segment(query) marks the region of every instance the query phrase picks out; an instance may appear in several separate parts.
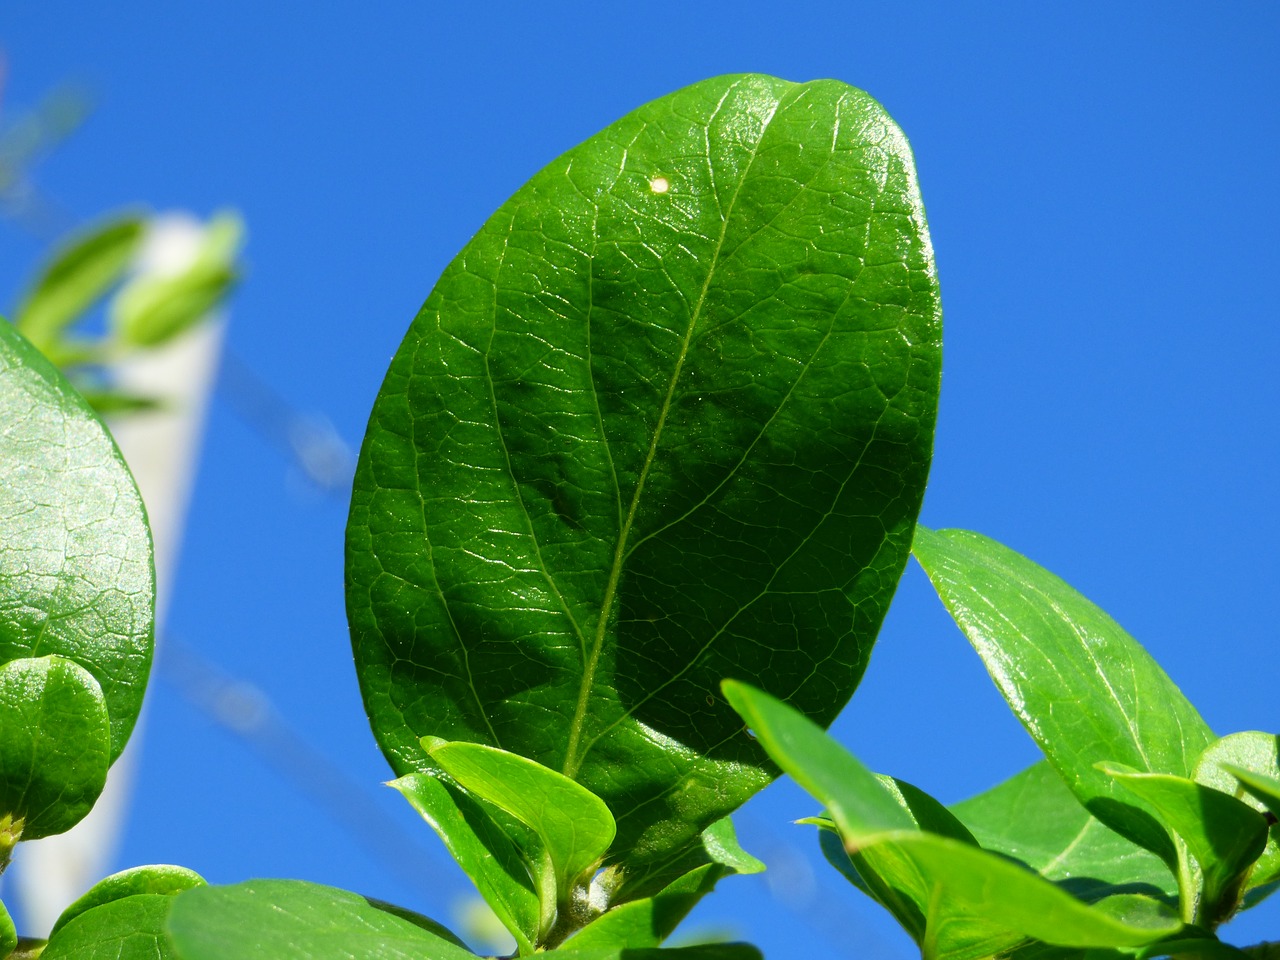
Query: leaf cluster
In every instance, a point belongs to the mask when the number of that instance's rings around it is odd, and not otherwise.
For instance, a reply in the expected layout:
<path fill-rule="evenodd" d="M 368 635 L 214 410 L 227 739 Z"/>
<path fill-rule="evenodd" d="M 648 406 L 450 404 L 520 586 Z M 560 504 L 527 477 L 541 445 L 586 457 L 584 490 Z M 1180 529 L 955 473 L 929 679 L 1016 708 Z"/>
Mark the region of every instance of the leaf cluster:
<path fill-rule="evenodd" d="M 910 151 L 900 130 L 867 94 L 831 80 L 800 85 L 751 74 L 705 81 L 644 106 L 549 164 L 501 207 L 448 267 L 411 326 L 376 399 L 355 480 L 346 543 L 346 599 L 357 672 L 373 733 L 397 777 L 391 783 L 441 838 L 524 956 L 552 952 L 567 960 L 748 960 L 760 954 L 747 944 L 664 948 L 680 920 L 725 876 L 764 869 L 737 844 L 730 813 L 784 771 L 826 807 L 810 820 L 833 867 L 892 912 L 930 960 L 1008 956 L 1095 959 L 1234 953 L 1212 931 L 1279 884 L 1277 737 L 1254 732 L 1217 738 L 1142 648 L 1088 601 L 1031 562 L 976 534 L 916 528 L 932 447 L 940 371 L 940 309 L 936 271 Z M 67 335 L 72 320 L 118 282 L 140 239 L 141 221 L 125 217 L 88 234 L 59 253 L 0 338 L 0 847 L 68 828 L 91 807 L 136 718 L 150 660 L 155 594 L 146 519 L 128 472 L 95 413 L 36 347 L 68 366 L 101 356 Z M 0 909 L 0 958 L 216 960 L 233 957 L 465 960 L 473 952 L 439 922 L 348 891 L 286 879 L 213 887 L 185 868 L 146 865 L 103 880 L 65 911 L 46 941 L 23 940 Z M 911 784 L 872 774 L 823 731 L 854 691 L 914 542 L 914 552 L 1046 760 L 951 810 Z M 115 341 L 143 347 L 170 339 L 228 288 L 239 228 L 223 220 L 187 274 L 127 283 L 108 308 Z"/>

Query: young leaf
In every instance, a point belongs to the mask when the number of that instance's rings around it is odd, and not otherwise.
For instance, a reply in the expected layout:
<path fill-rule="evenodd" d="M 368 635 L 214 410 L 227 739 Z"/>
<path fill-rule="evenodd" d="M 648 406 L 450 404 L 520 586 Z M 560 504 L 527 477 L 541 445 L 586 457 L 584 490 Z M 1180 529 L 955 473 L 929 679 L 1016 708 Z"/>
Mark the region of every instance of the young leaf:
<path fill-rule="evenodd" d="M 970 830 L 982 847 L 1016 859 L 1081 899 L 1091 901 L 1119 892 L 1139 892 L 1176 902 L 1177 886 L 1172 873 L 1161 859 L 1117 834 L 1087 812 L 1048 763 L 1042 761 L 987 791 L 950 808 Z"/>
<path fill-rule="evenodd" d="M 142 502 L 127 469 L 104 426 L 62 375 L 7 323 L 0 320 L 0 662 L 52 653 L 72 660 L 92 674 L 104 696 L 110 723 L 110 759 L 118 757 L 136 720 L 151 663 L 154 622 L 154 583 L 150 535 Z"/>
<path fill-rule="evenodd" d="M 1179 836 L 1198 865 L 1201 874 L 1199 900 L 1195 910 L 1195 922 L 1211 929 L 1235 912 L 1244 875 L 1264 851 L 1269 826 L 1259 813 L 1232 796 L 1182 777 L 1138 772 L 1118 764 L 1099 764 L 1100 768 L 1125 788 L 1143 799 L 1158 812 L 1164 824 Z"/>
<path fill-rule="evenodd" d="M 170 909 L 176 902 L 176 897 L 160 894 L 141 894 L 110 901 L 86 911 L 71 920 L 52 935 L 39 960 L 178 960 L 186 955 L 174 951 L 165 932 L 165 925 Z"/>
<path fill-rule="evenodd" d="M 1120 895 L 1089 907 L 1028 870 L 965 842 L 918 831 L 883 783 L 814 724 L 783 703 L 742 684 L 726 680 L 724 694 L 747 721 L 772 758 L 829 809 L 848 850 L 891 853 L 893 874 L 884 877 L 892 887 L 909 895 L 924 916 L 917 935 L 927 957 L 969 957 L 977 944 L 987 944 L 990 953 L 1001 952 L 1018 942 L 1017 935 L 1000 944 L 998 930 L 1063 946 L 1100 947 L 1140 946 L 1172 934 L 1183 926 L 1166 906 L 1148 898 Z M 884 875 L 883 862 L 873 864 Z"/>
<path fill-rule="evenodd" d="M 584 875 L 598 866 L 614 837 L 616 828 L 611 814 L 604 802 L 574 781 L 527 758 L 481 744 L 444 741 L 429 737 L 422 741 L 434 761 L 469 792 L 506 811 L 537 834 L 553 866 L 559 903 L 566 903 L 571 893 L 583 883 Z"/>
<path fill-rule="evenodd" d="M 1246 731 L 1225 736 L 1208 746 L 1198 759 L 1192 779 L 1242 800 L 1260 812 L 1267 812 L 1266 805 L 1246 790 L 1239 779 L 1231 773 L 1231 769 L 1242 769 L 1273 778 L 1280 778 L 1280 736 L 1256 731 Z M 1271 822 L 1266 848 L 1249 875 L 1247 885 L 1248 894 L 1242 905 L 1246 908 L 1259 902 L 1270 891 L 1262 889 L 1270 886 L 1280 879 L 1280 824 Z"/>
<path fill-rule="evenodd" d="M 7 957 L 12 953 L 17 946 L 19 940 L 14 923 L 5 905 L 0 901 L 0 958 Z"/>
<path fill-rule="evenodd" d="M 1098 762 L 1120 762 L 1140 771 L 1189 777 L 1197 756 L 1214 737 L 1204 721 L 1147 652 L 1102 611 L 1061 580 L 1015 552 L 979 534 L 956 530 L 936 532 L 917 528 L 913 550 L 950 613 L 984 661 L 993 680 L 1063 780 L 1095 817 L 1176 867 L 1176 848 L 1149 804 L 1135 798 L 1095 767 Z"/>
<path fill-rule="evenodd" d="M 410 774 L 391 783 L 427 821 L 441 838 L 449 852 L 477 886 L 478 891 L 514 938 L 523 953 L 532 953 L 540 926 L 539 897 L 520 849 L 492 819 L 480 805 L 463 791 L 430 774 Z"/>
<path fill-rule="evenodd" d="M 133 259 L 145 228 L 145 222 L 135 214 L 113 218 L 66 243 L 42 271 L 16 311 L 14 320 L 19 330 L 43 351 L 55 344 L 64 328 L 75 321 L 121 279 Z"/>
<path fill-rule="evenodd" d="M 1280 817 L 1280 778 L 1265 775 L 1237 766 L 1229 765 L 1224 768 L 1239 780 L 1246 791 L 1264 805 L 1273 816 Z"/>
<path fill-rule="evenodd" d="M 101 690 L 92 675 L 71 660 L 55 656 L 15 659 L 0 667 L 0 816 L 20 826 L 20 839 L 29 840 L 64 832 L 87 814 L 105 786 L 110 750 L 110 732 L 107 710 Z"/>
<path fill-rule="evenodd" d="M 192 888 L 205 885 L 204 879 L 192 870 L 174 865 L 145 865 L 124 870 L 101 880 L 64 910 L 52 928 L 51 935 L 76 917 L 103 904 L 137 895 L 155 895 L 172 896 Z"/>
<path fill-rule="evenodd" d="M 429 919 L 346 891 L 301 881 L 279 880 L 255 880 L 231 886 L 205 886 L 165 900 L 173 904 L 166 927 L 177 954 L 184 960 L 226 960 L 230 958 L 270 958 L 274 960 L 325 960 L 340 957 L 344 960 L 475 960 L 475 956 L 442 926 Z"/>
<path fill-rule="evenodd" d="M 702 834 L 704 850 L 711 861 L 694 868 L 654 895 L 631 901 L 609 909 L 566 941 L 567 948 L 578 949 L 588 946 L 618 946 L 643 947 L 660 945 L 702 897 L 711 892 L 720 879 L 731 873 L 753 874 L 764 871 L 766 865 L 740 847 L 731 819 L 726 817 L 708 827 Z"/>
<path fill-rule="evenodd" d="M 899 129 L 869 96 L 835 81 L 794 84 L 759 75 L 711 79 L 644 106 L 553 162 L 506 202 L 447 269 L 405 338 L 375 403 L 355 480 L 347 540 L 347 602 L 357 669 L 374 733 L 397 772 L 426 771 L 417 740 L 425 734 L 498 746 L 565 773 L 605 800 L 619 824 L 611 859 L 661 885 L 703 831 L 776 775 L 715 692 L 724 675 L 755 676 L 822 723 L 830 723 L 855 687 L 901 571 L 929 464 L 939 373 L 939 302 L 934 265 L 909 148 Z"/>

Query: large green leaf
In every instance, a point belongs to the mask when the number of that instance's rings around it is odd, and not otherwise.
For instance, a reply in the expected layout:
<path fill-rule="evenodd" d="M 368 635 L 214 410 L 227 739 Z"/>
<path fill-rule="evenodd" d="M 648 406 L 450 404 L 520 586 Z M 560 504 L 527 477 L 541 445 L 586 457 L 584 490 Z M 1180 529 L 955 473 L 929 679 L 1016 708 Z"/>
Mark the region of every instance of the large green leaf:
<path fill-rule="evenodd" d="M 355 480 L 347 541 L 348 612 L 362 692 L 376 737 L 397 772 L 426 771 L 417 739 L 426 734 L 499 746 L 567 774 L 607 801 L 619 825 L 611 860 L 626 860 L 635 894 L 647 873 L 651 892 L 673 878 L 671 861 L 698 845 L 699 833 L 768 782 L 776 773 L 716 692 L 723 676 L 752 676 L 823 724 L 833 719 L 858 682 L 902 568 L 929 464 L 939 376 L 940 297 L 909 146 L 894 123 L 868 95 L 832 80 L 798 85 L 760 75 L 711 79 L 651 103 L 554 161 L 504 204 L 443 274 L 394 358 L 371 416 Z"/>
<path fill-rule="evenodd" d="M 109 763 L 110 740 L 107 707 L 95 678 L 74 662 L 58 656 L 16 659 L 0 667 L 0 818 L 15 825 L 21 839 L 30 840 L 66 831 L 88 813 L 104 787 Z"/>
<path fill-rule="evenodd" d="M 139 217 L 131 214 L 113 218 L 68 241 L 42 270 L 16 311 L 14 318 L 19 330 L 33 343 L 46 350 L 54 346 L 64 328 L 81 317 L 84 312 L 121 280 L 135 255 L 145 229 L 145 222 Z"/>
<path fill-rule="evenodd" d="M 17 947 L 19 940 L 14 923 L 5 905 L 0 901 L 0 957 L 7 957 Z"/>
<path fill-rule="evenodd" d="M 1042 760 L 1001 784 L 950 808 L 971 831 L 982 847 L 1012 857 L 1086 901 L 1121 892 L 1143 892 L 1173 901 L 1178 893 L 1172 872 L 1159 858 L 1111 830 L 1086 811 L 1049 764 Z"/>
<path fill-rule="evenodd" d="M 177 902 L 174 897 L 161 894 L 142 894 L 111 901 L 80 914 L 51 936 L 48 944 L 40 955 L 41 960 L 178 960 L 179 955 L 170 944 L 164 928 L 170 909 Z M 238 955 L 229 953 L 223 958 Z"/>
<path fill-rule="evenodd" d="M 1101 610 L 1061 580 L 1015 552 L 979 534 L 958 530 L 934 531 L 917 528 L 913 550 L 950 613 L 984 661 L 993 680 L 1063 780 L 1096 818 L 1175 865 L 1178 860 L 1174 844 L 1150 805 L 1128 793 L 1094 765 L 1101 762 L 1119 762 L 1140 771 L 1189 777 L 1200 752 L 1215 738 L 1201 717 L 1148 653 Z"/>
<path fill-rule="evenodd" d="M 1120 894 L 1090 906 L 1020 865 L 965 841 L 920 831 L 886 785 L 812 722 L 780 701 L 740 683 L 726 682 L 723 689 L 774 760 L 827 807 L 847 848 L 871 868 L 868 872 L 855 860 L 858 872 L 879 899 L 887 891 L 897 895 L 887 903 L 930 958 L 956 960 L 1002 953 L 1026 937 L 1061 946 L 1102 947 L 1143 946 L 1176 932 L 1183 926 L 1167 905 L 1146 897 Z M 903 898 L 921 914 L 913 923 Z M 871 883 L 873 872 L 882 883 Z"/>
<path fill-rule="evenodd" d="M 231 886 L 208 886 L 190 890 L 173 899 L 167 929 L 177 953 L 183 960 L 227 960 L 231 958 L 268 958 L 280 960 L 476 960 L 446 929 L 429 919 L 350 892 L 306 882 L 286 880 L 255 880 Z"/>
<path fill-rule="evenodd" d="M 136 720 L 151 663 L 154 620 L 154 582 L 150 535 L 141 501 L 128 470 L 100 420 L 58 372 L 7 323 L 0 321 L 0 662 L 53 654 L 72 660 L 92 674 L 101 688 L 110 720 L 111 759 L 119 755 Z"/>

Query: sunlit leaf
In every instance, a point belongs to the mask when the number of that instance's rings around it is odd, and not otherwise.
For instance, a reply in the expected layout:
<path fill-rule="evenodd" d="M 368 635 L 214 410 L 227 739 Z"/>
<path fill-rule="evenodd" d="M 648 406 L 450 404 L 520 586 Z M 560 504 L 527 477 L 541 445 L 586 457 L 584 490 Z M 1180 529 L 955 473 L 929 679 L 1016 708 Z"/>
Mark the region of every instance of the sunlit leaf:
<path fill-rule="evenodd" d="M 1280 781 L 1280 736 L 1256 731 L 1246 731 L 1225 736 L 1209 745 L 1198 759 L 1193 776 L 1196 781 L 1237 797 L 1262 812 L 1268 809 L 1264 802 L 1250 793 L 1236 776 L 1231 773 L 1231 769 L 1242 769 Z M 1260 891 L 1246 899 L 1245 906 L 1252 906 L 1267 894 L 1259 889 L 1273 884 L 1280 879 L 1280 824 L 1272 822 L 1266 848 L 1248 877 L 1248 889 Z"/>
<path fill-rule="evenodd" d="M 124 870 L 101 880 L 65 909 L 53 926 L 51 933 L 55 933 L 62 927 L 81 914 L 104 904 L 136 895 L 157 895 L 172 896 L 189 889 L 206 884 L 203 878 L 192 870 L 174 865 L 145 865 Z"/>
<path fill-rule="evenodd" d="M 442 839 L 450 853 L 475 884 L 481 895 L 524 952 L 531 952 L 541 924 L 538 894 L 521 850 L 477 802 L 460 789 L 430 774 L 410 774 L 389 784 L 405 796 Z"/>
<path fill-rule="evenodd" d="M 1109 829 L 1087 811 L 1047 762 L 1041 761 L 993 788 L 951 808 L 985 849 L 1005 854 L 1021 862 L 1078 897 L 1089 902 L 1117 892 L 1141 892 L 1176 903 L 1177 886 L 1172 872 L 1158 857 Z"/>
<path fill-rule="evenodd" d="M 614 820 L 606 804 L 575 781 L 524 757 L 481 744 L 444 741 L 428 737 L 422 742 L 434 761 L 471 793 L 499 807 L 534 831 L 540 840 L 554 870 L 559 903 L 567 904 L 573 891 L 584 883 L 587 874 L 599 866 L 615 835 Z"/>
<path fill-rule="evenodd" d="M 151 545 L 144 508 L 130 474 L 100 420 L 54 367 L 7 323 L 0 321 L 0 662 L 52 654 L 72 660 L 90 673 L 100 686 L 109 715 L 111 760 L 119 755 L 137 718 L 151 662 L 154 621 L 154 580 Z"/>
<path fill-rule="evenodd" d="M 1185 778 L 1162 774 L 1142 773 L 1117 764 L 1100 764 L 1100 768 L 1125 788 L 1143 799 L 1158 812 L 1164 824 L 1181 838 L 1200 869 L 1202 890 L 1196 920 L 1211 929 L 1235 912 L 1245 873 L 1264 851 L 1269 826 L 1259 813 L 1235 797 Z"/>
<path fill-rule="evenodd" d="M 165 925 L 171 906 L 176 903 L 176 897 L 160 894 L 143 894 L 110 901 L 79 914 L 51 936 L 39 960 L 179 960 L 180 954 L 173 949 L 165 932 Z"/>
<path fill-rule="evenodd" d="M 619 825 L 609 861 L 625 861 L 632 889 L 656 889 L 680 874 L 702 831 L 766 784 L 776 773 L 717 694 L 723 676 L 754 676 L 824 724 L 832 721 L 858 681 L 902 568 L 930 457 L 939 372 L 939 302 L 934 266 L 909 148 L 900 131 L 869 96 L 832 80 L 798 85 L 758 75 L 708 80 L 645 106 L 550 164 L 502 206 L 444 273 L 395 357 L 374 408 L 355 480 L 347 543 L 348 610 L 362 691 L 375 733 L 397 773 L 427 772 L 417 739 L 425 734 L 498 746 L 571 776 L 607 802 Z"/>
<path fill-rule="evenodd" d="M 173 904 L 166 929 L 181 960 L 227 960 L 231 958 L 265 958 L 286 960 L 476 960 L 444 927 L 426 918 L 353 893 L 311 883 L 286 880 L 255 880 L 231 886 L 208 886 L 190 890 L 174 898 L 161 898 Z"/>
<path fill-rule="evenodd" d="M 1214 737 L 1204 721 L 1155 661 L 1106 614 L 1057 577 L 1013 551 L 979 534 L 957 530 L 935 532 L 918 528 L 913 550 L 952 616 L 983 659 L 993 680 L 1060 776 L 1094 817 L 1176 866 L 1176 848 L 1150 805 L 1126 792 L 1094 766 L 1100 762 L 1119 762 L 1141 771 L 1190 777 L 1197 756 Z"/>
<path fill-rule="evenodd" d="M 55 656 L 15 659 L 0 667 L 0 817 L 20 824 L 20 838 L 30 840 L 66 831 L 88 813 L 105 785 L 110 753 L 110 733 L 107 710 L 102 692 L 93 676 L 71 660 Z"/>
<path fill-rule="evenodd" d="M 908 926 L 929 958 L 980 957 L 1005 951 L 1024 936 L 1063 946 L 1098 947 L 1140 946 L 1177 932 L 1183 924 L 1168 906 L 1146 897 L 1121 894 L 1088 906 L 1020 865 L 968 843 L 918 830 L 913 823 L 901 824 L 906 815 L 887 787 L 816 725 L 780 701 L 740 683 L 725 682 L 725 693 L 775 761 L 826 806 L 836 824 L 847 850 L 865 859 L 888 889 L 907 896 L 921 913 L 918 931 Z M 878 897 L 881 893 L 861 866 L 858 871 Z M 889 853 L 888 858 L 871 860 L 871 853 Z M 907 914 L 900 904 L 894 915 Z M 837 751 L 845 753 L 848 759 L 838 760 Z"/>

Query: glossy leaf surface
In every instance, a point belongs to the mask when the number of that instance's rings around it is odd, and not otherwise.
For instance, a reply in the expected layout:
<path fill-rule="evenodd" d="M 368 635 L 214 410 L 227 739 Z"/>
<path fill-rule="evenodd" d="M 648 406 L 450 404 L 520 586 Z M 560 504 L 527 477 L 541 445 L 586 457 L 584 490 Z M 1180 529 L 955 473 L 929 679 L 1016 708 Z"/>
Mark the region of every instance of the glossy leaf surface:
<path fill-rule="evenodd" d="M 795 84 L 758 75 L 711 79 L 644 106 L 547 166 L 501 208 L 446 270 L 395 357 L 374 408 L 355 479 L 347 542 L 348 613 L 363 696 L 378 740 L 398 773 L 425 770 L 417 739 L 427 734 L 499 746 L 569 775 L 606 800 L 619 825 L 611 859 L 626 858 L 632 876 L 671 877 L 670 861 L 697 847 L 699 833 L 768 782 L 775 772 L 716 693 L 723 676 L 757 677 L 824 724 L 832 720 L 858 681 L 903 565 L 930 458 L 939 373 L 939 297 L 910 150 L 898 128 L 869 96 L 835 81 Z"/>
<path fill-rule="evenodd" d="M 1164 823 L 1180 837 L 1200 868 L 1202 892 L 1196 920 L 1210 928 L 1234 913 L 1244 874 L 1263 853 L 1268 835 L 1268 825 L 1261 814 L 1233 796 L 1184 778 L 1161 774 L 1140 773 L 1118 765 L 1102 764 L 1101 768 L 1125 788 L 1148 802 L 1160 815 Z"/>
<path fill-rule="evenodd" d="M 1144 945 L 1178 931 L 1182 925 L 1166 906 L 1148 898 L 1119 896 L 1090 907 L 1019 865 L 968 843 L 917 830 L 900 806 L 884 783 L 849 755 L 836 772 L 833 750 L 843 750 L 825 732 L 782 702 L 743 685 L 727 682 L 724 691 L 777 763 L 830 810 L 847 848 L 864 858 L 882 882 L 878 886 L 860 866 L 858 871 L 879 899 L 887 891 L 899 895 L 888 903 L 930 957 L 971 957 L 1003 952 L 1026 936 L 1060 946 L 1115 947 Z M 914 925 L 900 896 L 905 895 L 921 913 Z"/>
<path fill-rule="evenodd" d="M 134 257 L 145 228 L 144 220 L 136 216 L 124 216 L 109 220 L 67 243 L 41 272 L 17 309 L 14 320 L 19 330 L 42 350 L 54 346 L 62 330 L 77 319 L 121 279 Z"/>
<path fill-rule="evenodd" d="M 178 960 L 180 955 L 169 944 L 165 926 L 171 906 L 176 903 L 175 897 L 159 894 L 144 894 L 111 901 L 80 914 L 52 935 L 40 960 Z"/>
<path fill-rule="evenodd" d="M 150 537 L 143 506 L 130 475 L 103 424 L 65 379 L 7 323 L 0 322 L 0 662 L 54 654 L 74 661 L 93 675 L 102 690 L 110 720 L 111 759 L 119 755 L 136 721 L 151 662 L 154 615 L 154 584 Z"/>
<path fill-rule="evenodd" d="M 462 790 L 430 774 L 410 774 L 391 783 L 413 806 L 436 831 L 450 853 L 475 884 L 478 891 L 524 952 L 531 952 L 540 926 L 539 896 L 519 847 L 494 821 L 482 807 Z"/>
<path fill-rule="evenodd" d="M 1171 865 L 1176 859 L 1173 843 L 1149 805 L 1126 792 L 1094 766 L 1101 762 L 1119 762 L 1141 771 L 1189 777 L 1199 754 L 1214 738 L 1208 726 L 1155 661 L 1106 614 L 1057 577 L 1013 551 L 977 533 L 955 530 L 933 532 L 920 528 L 916 532 L 913 550 L 949 612 L 982 658 L 993 680 L 1060 776 L 1090 812 L 1112 828 L 1154 852 Z"/>
<path fill-rule="evenodd" d="M 1174 901 L 1178 889 L 1171 870 L 1153 854 L 1111 830 L 1088 813 L 1047 762 L 1041 761 L 988 791 L 952 806 L 952 810 L 970 830 L 983 848 L 1011 856 L 1080 898 L 1091 901 L 1119 891 L 1142 892 Z"/>
<path fill-rule="evenodd" d="M 30 840 L 66 831 L 88 813 L 105 785 L 110 753 L 110 732 L 106 704 L 95 678 L 74 662 L 57 656 L 15 659 L 0 667 L 0 816 L 22 821 L 21 839 Z"/>
<path fill-rule="evenodd" d="M 278 880 L 254 880 L 232 886 L 210 886 L 191 890 L 174 898 L 167 928 L 177 953 L 184 960 L 226 960 L 231 957 L 260 957 L 275 960 L 326 960 L 337 957 L 347 960 L 474 960 L 474 954 L 464 948 L 447 930 L 427 918 L 342 890 L 300 881 Z"/>
<path fill-rule="evenodd" d="M 194 871 L 174 865 L 145 865 L 124 870 L 101 880 L 64 910 L 53 926 L 51 933 L 55 933 L 76 917 L 94 908 L 113 901 L 136 895 L 153 895 L 172 896 L 189 889 L 205 885 L 204 879 Z"/>

